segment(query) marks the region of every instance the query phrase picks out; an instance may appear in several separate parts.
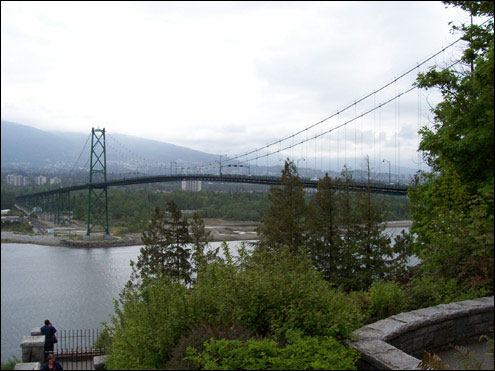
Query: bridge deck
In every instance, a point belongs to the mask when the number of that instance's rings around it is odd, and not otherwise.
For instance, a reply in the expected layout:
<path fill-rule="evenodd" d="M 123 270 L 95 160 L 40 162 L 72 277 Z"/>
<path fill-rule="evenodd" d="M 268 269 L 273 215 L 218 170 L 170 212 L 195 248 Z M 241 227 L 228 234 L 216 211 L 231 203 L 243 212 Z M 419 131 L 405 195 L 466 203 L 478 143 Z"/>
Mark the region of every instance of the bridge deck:
<path fill-rule="evenodd" d="M 17 196 L 15 200 L 23 200 L 32 198 L 76 191 L 92 188 L 102 188 L 114 186 L 123 186 L 137 184 L 168 182 L 173 182 L 187 180 L 207 181 L 252 184 L 277 185 L 281 185 L 281 178 L 274 176 L 227 175 L 202 174 L 188 175 L 174 174 L 176 175 L 164 175 L 141 177 L 112 180 L 105 182 L 64 187 L 47 191 Z M 354 182 L 349 188 L 354 191 L 369 191 L 373 193 L 396 195 L 405 195 L 407 192 L 407 185 L 395 185 L 379 183 L 374 183 Z M 301 182 L 305 188 L 316 188 L 318 180 L 305 178 L 301 178 Z"/>

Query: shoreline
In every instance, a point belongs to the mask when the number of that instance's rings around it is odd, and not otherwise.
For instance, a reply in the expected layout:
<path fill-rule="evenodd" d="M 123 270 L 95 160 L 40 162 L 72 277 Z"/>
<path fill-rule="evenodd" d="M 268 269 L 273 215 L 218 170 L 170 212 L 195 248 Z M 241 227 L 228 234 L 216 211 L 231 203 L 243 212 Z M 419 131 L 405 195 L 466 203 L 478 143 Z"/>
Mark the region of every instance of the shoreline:
<path fill-rule="evenodd" d="M 28 244 L 32 244 L 48 246 L 73 247 L 80 248 L 98 248 L 113 247 L 136 246 L 140 246 L 144 245 L 140 237 L 136 238 L 126 239 L 98 240 L 80 240 L 74 241 L 66 239 L 66 237 L 61 237 L 42 235 L 36 235 L 20 234 L 8 231 L 1 231 L 1 243 Z M 213 238 L 210 242 L 225 242 L 244 240 L 259 240 L 258 235 L 254 236 L 243 234 L 238 234 L 236 235 L 225 235 L 225 238 Z"/>
<path fill-rule="evenodd" d="M 105 240 L 100 239 L 90 240 L 82 240 L 72 241 L 66 236 L 59 236 L 35 234 L 22 234 L 9 231 L 1 231 L 1 243 L 35 244 L 49 246 L 73 247 L 82 248 L 114 247 L 129 246 L 139 246 L 143 245 L 140 235 L 127 236 L 123 238 L 115 237 Z M 258 240 L 259 238 L 255 231 L 255 225 L 252 223 L 215 220 L 215 225 L 207 225 L 207 229 L 212 232 L 212 240 L 209 242 L 215 242 L 247 240 Z M 406 228 L 411 226 L 412 221 L 408 220 L 399 221 L 383 222 L 385 228 Z"/>

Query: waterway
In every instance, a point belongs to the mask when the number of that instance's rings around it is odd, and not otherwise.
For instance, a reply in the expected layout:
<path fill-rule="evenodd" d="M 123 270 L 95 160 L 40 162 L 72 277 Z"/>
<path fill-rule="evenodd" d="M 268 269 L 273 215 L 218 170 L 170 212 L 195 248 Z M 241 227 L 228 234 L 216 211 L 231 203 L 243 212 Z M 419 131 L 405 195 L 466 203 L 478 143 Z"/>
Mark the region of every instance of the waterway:
<path fill-rule="evenodd" d="M 102 248 L 76 248 L 28 244 L 1 243 L 1 362 L 13 356 L 21 358 L 20 342 L 23 336 L 29 335 L 31 329 L 42 326 L 45 319 L 49 319 L 57 329 L 80 329 L 101 328 L 101 322 L 108 321 L 109 317 L 114 311 L 113 302 L 129 278 L 131 271 L 129 260 L 136 261 L 141 246 L 133 246 Z M 408 228 L 388 228 L 385 232 L 393 236 Z M 242 241 L 230 241 L 229 245 L 230 251 L 236 252 Z M 210 246 L 215 249 L 221 242 L 211 242 Z"/>

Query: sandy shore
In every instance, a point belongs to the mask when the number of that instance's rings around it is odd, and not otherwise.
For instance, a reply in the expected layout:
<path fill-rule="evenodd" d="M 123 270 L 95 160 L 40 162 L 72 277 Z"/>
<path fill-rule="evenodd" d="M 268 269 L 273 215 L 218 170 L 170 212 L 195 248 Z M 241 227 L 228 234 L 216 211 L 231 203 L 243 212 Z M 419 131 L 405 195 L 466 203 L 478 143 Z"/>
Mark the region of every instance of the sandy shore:
<path fill-rule="evenodd" d="M 109 239 L 98 239 L 86 241 L 73 241 L 67 236 L 55 236 L 52 234 L 20 234 L 15 232 L 5 231 L 1 231 L 1 243 L 21 243 L 58 246 L 85 247 L 105 247 L 142 245 L 141 237 L 139 233 L 129 234 L 122 237 L 113 236 Z M 229 221 L 218 219 L 205 219 L 206 229 L 211 232 L 212 241 L 225 241 L 254 240 L 259 239 L 256 230 L 258 223 L 254 222 Z M 412 221 L 394 221 L 385 223 L 385 227 L 390 228 L 402 228 L 411 226 Z"/>

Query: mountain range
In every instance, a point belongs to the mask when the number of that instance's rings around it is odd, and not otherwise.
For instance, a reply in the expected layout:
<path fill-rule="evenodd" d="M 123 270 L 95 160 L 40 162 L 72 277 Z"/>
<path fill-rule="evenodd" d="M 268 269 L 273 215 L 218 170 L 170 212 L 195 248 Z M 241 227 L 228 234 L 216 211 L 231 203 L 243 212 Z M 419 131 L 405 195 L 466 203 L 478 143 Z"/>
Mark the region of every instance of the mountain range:
<path fill-rule="evenodd" d="M 1 169 L 45 170 L 49 169 L 66 171 L 74 168 L 88 171 L 89 167 L 90 145 L 90 134 L 67 132 L 44 131 L 29 126 L 1 120 Z M 106 132 L 107 162 L 107 171 L 119 173 L 136 172 L 151 174 L 165 174 L 172 170 L 172 163 L 179 167 L 217 162 L 221 156 L 215 154 L 207 153 L 168 143 L 128 135 Z M 281 168 L 281 164 L 267 166 L 261 165 L 257 167 L 251 164 L 251 170 L 259 174 L 279 175 Z M 301 175 L 306 177 L 323 176 L 322 170 L 316 170 L 301 166 Z M 381 174 L 376 174 L 372 177 L 387 182 L 388 176 L 383 167 Z M 417 170 L 401 166 L 401 174 L 411 176 Z M 361 170 L 357 170 L 354 174 L 355 178 L 363 178 L 366 174 Z M 362 160 L 348 159 L 350 164 L 358 163 Z M 335 158 L 331 166 L 336 168 L 339 160 Z M 340 175 L 333 171 L 328 171 L 332 177 Z M 340 158 L 340 164 L 345 163 Z"/>
<path fill-rule="evenodd" d="M 61 169 L 73 167 L 79 157 L 78 166 L 82 166 L 88 161 L 90 153 L 90 146 L 89 135 L 71 132 L 56 132 L 40 130 L 29 126 L 7 121 L 1 121 L 1 168 L 11 167 L 26 168 L 42 168 L 55 166 Z M 204 163 L 218 160 L 219 156 L 163 142 L 120 134 L 106 134 L 107 167 L 116 166 L 127 167 L 137 163 L 159 163 L 163 165 L 175 162 L 179 165 L 186 165 Z"/>

